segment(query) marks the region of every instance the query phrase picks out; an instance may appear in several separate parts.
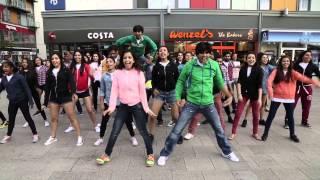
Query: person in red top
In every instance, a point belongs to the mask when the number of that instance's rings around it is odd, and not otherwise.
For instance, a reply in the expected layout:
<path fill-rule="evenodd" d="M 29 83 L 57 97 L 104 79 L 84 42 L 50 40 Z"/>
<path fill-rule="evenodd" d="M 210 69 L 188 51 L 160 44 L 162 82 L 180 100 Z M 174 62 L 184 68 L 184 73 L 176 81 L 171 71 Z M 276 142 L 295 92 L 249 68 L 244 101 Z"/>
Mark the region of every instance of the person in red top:
<path fill-rule="evenodd" d="M 72 62 L 70 66 L 70 69 L 74 77 L 76 84 L 76 93 L 78 96 L 78 98 L 83 98 L 86 108 L 87 111 L 92 122 L 94 128 L 96 132 L 100 132 L 100 128 L 96 125 L 96 119 L 95 114 L 92 107 L 92 99 L 89 90 L 90 77 L 92 77 L 92 76 L 89 65 L 85 63 L 82 53 L 79 51 L 75 51 L 74 54 Z M 73 127 L 71 126 L 67 128 L 69 129 L 73 129 Z"/>
<path fill-rule="evenodd" d="M 293 112 L 295 100 L 295 93 L 297 80 L 306 83 L 311 84 L 315 84 L 320 87 L 320 82 L 311 79 L 303 75 L 292 69 L 292 62 L 288 56 L 282 56 L 278 63 L 277 69 L 272 72 L 268 79 L 268 93 L 271 100 L 271 104 L 270 109 L 266 123 L 264 133 L 261 138 L 262 141 L 266 141 L 268 137 L 268 133 L 278 108 L 281 103 L 284 105 L 288 119 L 288 123 L 290 132 L 290 139 L 296 143 L 301 142 L 295 134 L 294 127 L 294 121 Z"/>

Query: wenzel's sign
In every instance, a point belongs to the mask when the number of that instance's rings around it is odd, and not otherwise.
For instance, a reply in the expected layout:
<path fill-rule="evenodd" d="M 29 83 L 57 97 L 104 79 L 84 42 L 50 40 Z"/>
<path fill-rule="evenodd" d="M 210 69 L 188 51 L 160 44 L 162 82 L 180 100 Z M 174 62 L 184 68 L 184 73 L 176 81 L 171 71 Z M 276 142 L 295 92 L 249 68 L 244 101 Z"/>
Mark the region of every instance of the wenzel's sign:
<path fill-rule="evenodd" d="M 108 39 L 113 39 L 114 37 L 113 32 L 89 32 L 87 35 L 88 39 L 101 39 L 99 40 Z"/>
<path fill-rule="evenodd" d="M 170 40 L 197 40 L 218 41 L 256 41 L 257 39 L 257 29 L 250 29 L 194 29 L 186 30 L 166 29 L 165 31 L 166 37 Z"/>
<path fill-rule="evenodd" d="M 172 39 L 200 39 L 211 38 L 213 37 L 213 33 L 211 32 L 207 29 L 203 29 L 199 31 L 184 32 L 178 31 L 171 31 L 169 35 L 169 38 Z"/>

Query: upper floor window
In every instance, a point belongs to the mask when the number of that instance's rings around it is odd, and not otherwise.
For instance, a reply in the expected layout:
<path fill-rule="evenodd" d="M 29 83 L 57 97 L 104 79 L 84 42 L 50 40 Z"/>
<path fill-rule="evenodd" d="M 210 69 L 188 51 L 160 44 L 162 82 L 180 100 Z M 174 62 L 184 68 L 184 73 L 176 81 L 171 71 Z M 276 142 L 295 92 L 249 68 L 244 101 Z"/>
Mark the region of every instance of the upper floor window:
<path fill-rule="evenodd" d="M 299 0 L 299 11 L 306 11 L 310 10 L 310 0 Z"/>
<path fill-rule="evenodd" d="M 230 9 L 231 8 L 231 4 L 230 0 L 219 0 L 218 3 L 219 10 L 220 9 Z"/>
<path fill-rule="evenodd" d="M 153 0 L 148 0 L 148 8 L 151 9 L 167 9 L 168 7 L 173 8 L 175 8 L 175 0 L 155 0 L 157 1 Z"/>
<path fill-rule="evenodd" d="M 3 10 L 3 21 L 8 22 L 10 21 L 10 11 L 6 8 L 4 9 Z"/>
<path fill-rule="evenodd" d="M 260 0 L 260 10 L 270 10 L 270 0 Z"/>

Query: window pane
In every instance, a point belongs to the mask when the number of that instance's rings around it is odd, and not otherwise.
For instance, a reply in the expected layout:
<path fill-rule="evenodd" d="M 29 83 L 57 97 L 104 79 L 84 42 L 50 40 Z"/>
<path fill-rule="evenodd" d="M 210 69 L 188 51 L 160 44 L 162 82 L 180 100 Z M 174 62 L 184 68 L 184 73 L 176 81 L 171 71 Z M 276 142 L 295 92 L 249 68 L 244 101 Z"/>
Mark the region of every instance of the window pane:
<path fill-rule="evenodd" d="M 308 11 L 309 7 L 308 9 L 309 5 L 309 0 L 300 0 L 299 3 L 299 10 L 302 11 Z"/>
<path fill-rule="evenodd" d="M 137 8 L 147 8 L 148 6 L 148 0 L 137 0 Z"/>
<path fill-rule="evenodd" d="M 178 0 L 178 8 L 190 8 L 190 0 Z"/>
<path fill-rule="evenodd" d="M 270 10 L 270 0 L 260 0 L 260 10 Z"/>
<path fill-rule="evenodd" d="M 168 6 L 171 8 L 175 8 L 175 0 L 155 0 L 157 1 L 153 0 L 148 0 L 148 8 L 151 9 L 164 9 L 168 8 Z"/>
<path fill-rule="evenodd" d="M 219 0 L 219 9 L 230 9 L 230 0 Z"/>

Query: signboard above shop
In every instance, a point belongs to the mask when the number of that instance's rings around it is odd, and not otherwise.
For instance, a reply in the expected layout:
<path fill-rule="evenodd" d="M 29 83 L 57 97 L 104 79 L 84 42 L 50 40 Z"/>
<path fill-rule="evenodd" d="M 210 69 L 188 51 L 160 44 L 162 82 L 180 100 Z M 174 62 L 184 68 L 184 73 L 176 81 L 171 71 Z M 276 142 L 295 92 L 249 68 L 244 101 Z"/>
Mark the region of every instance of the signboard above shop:
<path fill-rule="evenodd" d="M 251 28 L 253 29 L 209 29 L 206 28 L 202 29 L 165 29 L 165 34 L 166 40 L 174 40 L 178 41 L 185 40 L 189 41 L 193 40 L 212 41 L 256 41 L 257 39 L 257 29 Z"/>
<path fill-rule="evenodd" d="M 65 0 L 45 0 L 45 10 L 65 10 Z"/>

